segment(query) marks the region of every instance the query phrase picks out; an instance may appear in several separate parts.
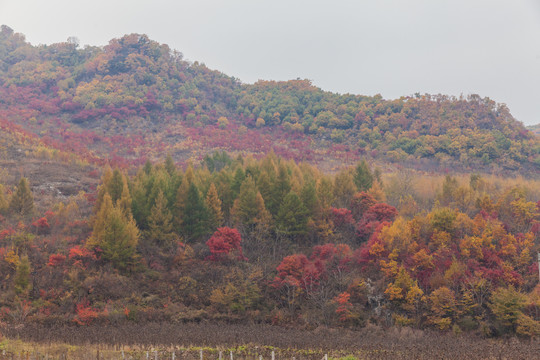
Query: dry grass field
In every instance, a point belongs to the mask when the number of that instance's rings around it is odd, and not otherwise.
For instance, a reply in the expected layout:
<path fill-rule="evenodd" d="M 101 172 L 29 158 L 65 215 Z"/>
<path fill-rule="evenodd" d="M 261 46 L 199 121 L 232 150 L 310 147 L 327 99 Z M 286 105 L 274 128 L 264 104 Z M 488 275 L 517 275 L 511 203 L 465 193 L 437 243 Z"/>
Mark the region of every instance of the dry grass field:
<path fill-rule="evenodd" d="M 339 330 L 323 328 L 312 330 L 289 329 L 260 324 L 248 325 L 210 323 L 164 324 L 155 323 L 140 326 L 130 325 L 117 328 L 111 326 L 69 327 L 51 329 L 34 327 L 4 330 L 4 340 L 0 344 L 0 359 L 119 359 L 123 357 L 129 359 L 172 359 L 173 353 L 176 359 L 200 359 L 201 351 L 204 359 L 219 359 L 221 353 L 223 358 L 229 359 L 232 352 L 234 359 L 270 359 L 273 350 L 276 359 L 321 359 L 327 354 L 330 359 L 534 359 L 540 358 L 540 342 L 536 339 L 523 341 L 516 338 L 495 340 L 401 328 L 384 329 L 377 327 L 367 327 L 359 331 Z"/>

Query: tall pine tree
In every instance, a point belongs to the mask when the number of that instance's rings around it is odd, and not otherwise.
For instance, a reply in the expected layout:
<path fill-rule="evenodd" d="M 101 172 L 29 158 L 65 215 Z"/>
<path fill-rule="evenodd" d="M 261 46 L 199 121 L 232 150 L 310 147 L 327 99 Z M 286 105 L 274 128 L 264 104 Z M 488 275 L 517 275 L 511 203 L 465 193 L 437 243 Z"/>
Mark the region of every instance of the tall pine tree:
<path fill-rule="evenodd" d="M 315 185 L 313 181 L 308 181 L 303 184 L 300 196 L 303 203 L 308 211 L 309 217 L 314 218 L 319 215 L 321 211 L 319 202 L 317 197 Z"/>
<path fill-rule="evenodd" d="M 132 217 L 132 200 L 129 189 L 126 176 L 122 176 L 122 192 L 120 198 L 117 200 L 116 205 L 120 208 L 122 212 L 126 217 L 126 218 L 131 217 Z"/>
<path fill-rule="evenodd" d="M 251 176 L 248 176 L 241 185 L 239 197 L 235 200 L 232 212 L 234 223 L 241 224 L 249 228 L 261 222 L 269 222 L 270 215 L 266 209 L 263 198 L 257 188 Z"/>
<path fill-rule="evenodd" d="M 16 270 L 15 276 L 13 280 L 14 287 L 15 291 L 18 295 L 27 295 L 31 289 L 30 280 L 31 267 L 30 262 L 27 255 L 23 255 L 20 259 L 17 265 Z"/>
<path fill-rule="evenodd" d="M 351 172 L 347 169 L 348 170 L 343 170 L 337 174 L 334 179 L 334 203 L 335 207 L 340 208 L 344 208 L 348 206 L 353 196 L 357 191 Z"/>
<path fill-rule="evenodd" d="M 126 217 L 120 208 L 114 206 L 110 195 L 106 191 L 101 207 L 96 215 L 94 223 L 92 235 L 87 241 L 86 246 L 91 249 L 99 248 L 102 252 L 103 259 L 112 263 L 115 268 L 124 269 L 133 263 L 136 257 L 136 248 L 139 238 L 139 232 L 134 220 L 131 216 Z"/>
<path fill-rule="evenodd" d="M 334 199 L 333 186 L 332 182 L 330 178 L 326 176 L 323 176 L 317 180 L 316 189 L 317 197 L 319 200 L 320 205 L 323 210 L 328 209 L 333 203 Z"/>
<path fill-rule="evenodd" d="M 267 207 L 272 215 L 276 216 L 278 212 L 283 200 L 291 190 L 291 186 L 290 177 L 288 170 L 285 164 L 281 162 L 278 167 L 278 171 L 277 176 L 271 187 L 269 200 L 267 203 Z"/>
<path fill-rule="evenodd" d="M 162 191 L 160 191 L 156 199 L 154 206 L 152 207 L 148 221 L 148 230 L 146 234 L 147 239 L 152 243 L 162 248 L 171 248 L 176 237 L 173 231 L 172 219 L 172 215 L 167 207 L 167 201 Z"/>
<path fill-rule="evenodd" d="M 368 191 L 372 186 L 374 179 L 374 177 L 368 165 L 364 159 L 355 167 L 354 177 L 354 181 L 359 191 Z"/>
<path fill-rule="evenodd" d="M 209 211 L 209 225 L 213 231 L 219 227 L 223 224 L 223 214 L 221 205 L 221 201 L 218 196 L 217 190 L 214 184 L 215 183 L 211 183 L 206 198 L 205 202 L 207 207 Z"/>
<path fill-rule="evenodd" d="M 198 189 L 195 184 L 191 183 L 188 190 L 186 202 L 184 208 L 182 222 L 182 231 L 185 235 L 187 240 L 199 240 L 204 234 L 208 233 L 208 219 L 209 215 L 206 207 Z"/>
<path fill-rule="evenodd" d="M 235 172 L 235 173 L 231 187 L 232 193 L 233 193 L 233 197 L 236 198 L 239 196 L 240 190 L 242 184 L 246 178 L 244 170 L 240 167 L 238 167 Z"/>
<path fill-rule="evenodd" d="M 309 216 L 308 210 L 307 210 L 299 196 L 294 192 L 290 192 L 283 200 L 276 218 L 276 226 L 279 232 L 291 236 L 300 236 L 307 233 L 307 224 Z"/>
<path fill-rule="evenodd" d="M 125 176 L 118 169 L 114 169 L 111 180 L 106 184 L 107 190 L 112 200 L 113 204 L 116 204 L 121 197 L 123 192 L 125 180 Z"/>
<path fill-rule="evenodd" d="M 185 210 L 187 205 L 188 200 L 189 184 L 186 178 L 184 178 L 177 191 L 175 204 L 173 214 L 173 220 L 175 228 L 180 231 L 182 224 L 183 226 Z"/>
<path fill-rule="evenodd" d="M 22 177 L 19 182 L 16 192 L 11 197 L 9 206 L 9 210 L 21 216 L 28 215 L 32 213 L 34 209 L 34 202 L 32 193 L 29 187 L 28 182 L 26 178 Z"/>
<path fill-rule="evenodd" d="M 164 166 L 164 167 L 167 172 L 171 177 L 175 176 L 176 172 L 176 167 L 172 158 L 170 154 L 168 154 L 165 161 Z"/>
<path fill-rule="evenodd" d="M 260 175 L 257 182 L 257 186 L 262 196 L 266 203 L 270 202 L 271 192 L 271 187 L 272 181 L 270 177 L 266 171 L 263 171 Z"/>
<path fill-rule="evenodd" d="M 9 206 L 9 204 L 6 197 L 4 187 L 1 183 L 0 185 L 0 214 L 5 214 Z"/>

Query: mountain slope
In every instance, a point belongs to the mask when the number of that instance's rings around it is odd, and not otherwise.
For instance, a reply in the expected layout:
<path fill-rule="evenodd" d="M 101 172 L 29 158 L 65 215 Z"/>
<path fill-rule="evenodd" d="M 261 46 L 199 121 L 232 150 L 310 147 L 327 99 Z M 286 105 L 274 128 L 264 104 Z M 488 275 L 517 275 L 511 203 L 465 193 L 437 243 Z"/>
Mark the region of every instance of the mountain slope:
<path fill-rule="evenodd" d="M 540 124 L 536 124 L 536 125 L 527 126 L 527 129 L 537 135 L 540 135 Z"/>
<path fill-rule="evenodd" d="M 273 150 L 280 155 L 313 162 L 352 163 L 362 157 L 431 169 L 450 167 L 465 170 L 482 168 L 487 171 L 505 170 L 535 172 L 539 169 L 540 140 L 513 118 L 506 106 L 476 95 L 458 98 L 440 95 L 418 95 L 388 101 L 379 96 L 342 95 L 323 91 L 306 80 L 294 80 L 285 82 L 261 81 L 254 84 L 243 84 L 235 79 L 196 62 L 191 63 L 184 60 L 181 54 L 142 35 L 134 34 L 111 40 L 108 46 L 79 48 L 74 41 L 46 46 L 33 46 L 25 41 L 24 36 L 3 25 L 0 35 L 0 118 L 23 126 L 43 139 L 48 145 L 73 151 L 83 156 L 111 160 L 118 164 L 142 162 L 164 152 L 170 152 L 177 161 L 198 160 L 211 150 L 220 149 L 259 154 Z"/>

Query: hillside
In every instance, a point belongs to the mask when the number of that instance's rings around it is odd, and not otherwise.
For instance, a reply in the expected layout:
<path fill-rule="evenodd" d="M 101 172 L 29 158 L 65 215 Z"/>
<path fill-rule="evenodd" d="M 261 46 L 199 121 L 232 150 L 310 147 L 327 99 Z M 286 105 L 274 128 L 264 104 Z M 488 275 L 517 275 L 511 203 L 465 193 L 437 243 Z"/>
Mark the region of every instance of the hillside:
<path fill-rule="evenodd" d="M 540 140 L 513 118 L 508 107 L 477 95 L 457 98 L 441 95 L 417 95 L 390 100 L 378 96 L 342 95 L 324 91 L 314 86 L 307 80 L 293 80 L 284 82 L 260 81 L 254 84 L 243 84 L 236 79 L 197 63 L 184 60 L 182 54 L 152 40 L 145 35 L 132 34 L 113 40 L 104 48 L 87 46 L 81 50 L 75 40 L 57 44 L 34 46 L 26 42 L 24 36 L 3 25 L 0 34 L 0 120 L 23 126 L 25 130 L 38 136 L 46 146 L 76 154 L 83 160 L 98 163 L 106 160 L 118 165 L 141 164 L 147 159 L 157 159 L 162 153 L 170 153 L 178 164 L 201 159 L 208 153 L 220 150 L 255 154 L 259 157 L 273 149 L 275 153 L 288 158 L 322 164 L 328 169 L 354 163 L 362 157 L 377 161 L 431 170 L 450 168 L 462 170 L 539 172 Z"/>
<path fill-rule="evenodd" d="M 540 124 L 536 124 L 536 125 L 527 126 L 527 129 L 537 135 L 540 135 Z"/>
<path fill-rule="evenodd" d="M 158 323 L 167 324 L 163 329 L 198 329 L 192 324 L 239 324 L 229 335 L 245 330 L 262 341 L 281 333 L 268 325 L 318 331 L 327 327 L 338 338 L 349 329 L 380 333 L 382 342 L 397 350 L 392 336 L 383 340 L 391 326 L 398 337 L 426 332 L 425 344 L 442 332 L 477 337 L 517 336 L 534 339 L 540 335 L 540 291 L 536 253 L 540 252 L 540 183 L 538 173 L 540 139 L 513 118 L 505 106 L 475 95 L 464 98 L 422 95 L 387 101 L 378 96 L 341 95 L 323 91 L 306 80 L 245 84 L 201 64 L 184 61 L 182 55 L 139 34 L 112 40 L 105 48 L 79 47 L 75 41 L 47 46 L 33 46 L 7 27 L 0 30 L 0 337 L 48 342 L 80 338 L 94 331 L 96 343 L 106 337 L 131 343 L 121 331 L 137 326 L 143 334 Z M 192 333 L 207 347 L 206 338 L 227 344 L 230 339 Z M 288 348 L 305 342 L 300 335 L 281 344 Z M 153 337 L 172 343 L 171 336 L 153 332 Z"/>
<path fill-rule="evenodd" d="M 536 254 L 540 249 L 540 181 L 479 176 L 421 176 L 404 172 L 390 175 L 372 171 L 366 162 L 330 175 L 311 165 L 281 158 L 272 153 L 258 160 L 217 153 L 204 161 L 204 166 L 180 168 L 170 158 L 127 171 L 105 168 L 96 189 L 96 172 L 75 163 L 19 157 L 26 169 L 42 169 L 21 179 L 10 170 L 10 181 L 0 180 L 0 332 L 11 338 L 41 333 L 44 328 L 65 329 L 82 336 L 90 325 L 97 325 L 119 335 L 133 324 L 144 326 L 161 321 L 175 327 L 188 322 L 263 324 L 309 329 L 324 327 L 359 329 L 365 327 L 382 331 L 391 326 L 486 336 L 509 336 L 534 337 L 540 334 L 540 292 Z M 47 183 L 81 177 L 80 193 L 71 193 L 62 188 L 49 193 Z M 52 332 L 40 341 L 65 340 L 61 332 Z M 297 344 L 305 343 L 301 338 L 291 340 Z"/>
<path fill-rule="evenodd" d="M 21 176 L 32 179 L 30 186 L 32 191 L 39 195 L 36 199 L 36 204 L 39 209 L 45 211 L 55 202 L 68 200 L 82 191 L 87 192 L 95 191 L 99 176 L 99 167 L 87 161 L 82 160 L 78 154 L 70 151 L 62 151 L 48 146 L 37 136 L 9 122 L 0 119 L 0 184 L 15 186 Z"/>

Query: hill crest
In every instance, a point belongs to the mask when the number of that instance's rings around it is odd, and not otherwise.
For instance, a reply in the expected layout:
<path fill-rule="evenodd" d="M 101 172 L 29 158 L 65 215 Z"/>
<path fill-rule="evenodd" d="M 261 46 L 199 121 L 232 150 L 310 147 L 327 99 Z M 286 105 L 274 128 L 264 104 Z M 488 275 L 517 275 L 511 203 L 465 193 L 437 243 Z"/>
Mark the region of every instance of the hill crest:
<path fill-rule="evenodd" d="M 0 33 L 0 91 L 3 101 L 0 117 L 23 127 L 46 141 L 50 146 L 71 149 L 83 157 L 87 154 L 118 163 L 141 163 L 167 151 L 179 162 L 197 161 L 213 150 L 226 150 L 261 155 L 273 149 L 278 155 L 311 162 L 329 162 L 329 167 L 356 162 L 361 156 L 376 161 L 431 170 L 450 168 L 466 170 L 538 172 L 540 163 L 540 140 L 514 119 L 506 106 L 476 95 L 458 98 L 444 95 L 417 95 L 390 100 L 381 97 L 331 93 L 316 87 L 308 80 L 266 81 L 246 84 L 197 62 L 186 62 L 180 53 L 141 34 L 132 34 L 111 40 L 107 46 L 80 49 L 75 41 L 49 45 L 32 46 L 7 26 L 2 26 Z"/>

